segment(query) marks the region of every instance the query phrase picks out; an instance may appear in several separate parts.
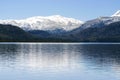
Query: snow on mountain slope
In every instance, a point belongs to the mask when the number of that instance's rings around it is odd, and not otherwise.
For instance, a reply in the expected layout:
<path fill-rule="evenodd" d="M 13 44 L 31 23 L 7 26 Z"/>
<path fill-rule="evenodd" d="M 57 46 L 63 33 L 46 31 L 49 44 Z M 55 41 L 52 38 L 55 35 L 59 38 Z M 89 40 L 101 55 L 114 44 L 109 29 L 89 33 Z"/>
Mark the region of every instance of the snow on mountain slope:
<path fill-rule="evenodd" d="M 68 18 L 58 15 L 53 15 L 55 16 L 50 16 L 46 17 L 38 16 L 29 18 L 22 20 L 0 20 L 0 24 L 9 24 L 13 25 L 18 26 L 23 29 L 27 31 L 32 30 L 49 30 L 62 29 L 68 31 L 74 29 L 78 27 L 82 24 L 83 24 L 83 22 L 72 18 Z"/>
<path fill-rule="evenodd" d="M 88 28 L 100 27 L 108 25 L 112 23 L 120 21 L 120 10 L 118 11 L 113 15 L 110 17 L 99 17 L 95 19 L 87 21 L 82 25 L 80 27 L 73 30 L 74 32 L 78 32 Z"/>
<path fill-rule="evenodd" d="M 113 13 L 112 17 L 120 17 L 120 10 L 119 10 L 114 14 Z"/>
<path fill-rule="evenodd" d="M 83 25 L 82 24 L 79 28 L 83 30 L 84 29 L 88 28 L 101 27 L 105 25 L 108 25 L 112 23 L 120 21 L 120 17 L 100 17 L 92 20 L 86 21 Z"/>

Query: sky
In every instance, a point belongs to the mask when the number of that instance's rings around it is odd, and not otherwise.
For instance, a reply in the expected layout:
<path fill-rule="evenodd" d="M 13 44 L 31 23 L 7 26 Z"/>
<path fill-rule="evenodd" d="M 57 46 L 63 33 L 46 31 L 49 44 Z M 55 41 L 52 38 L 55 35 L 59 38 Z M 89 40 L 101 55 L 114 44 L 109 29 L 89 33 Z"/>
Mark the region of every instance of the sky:
<path fill-rule="evenodd" d="M 102 16 L 110 16 L 116 12 L 118 10 L 120 10 L 120 0 L 0 0 L 0 19 L 22 19 L 35 16 L 44 16 L 59 15 L 72 18 L 78 19 L 84 21 L 85 21 L 96 18 Z"/>

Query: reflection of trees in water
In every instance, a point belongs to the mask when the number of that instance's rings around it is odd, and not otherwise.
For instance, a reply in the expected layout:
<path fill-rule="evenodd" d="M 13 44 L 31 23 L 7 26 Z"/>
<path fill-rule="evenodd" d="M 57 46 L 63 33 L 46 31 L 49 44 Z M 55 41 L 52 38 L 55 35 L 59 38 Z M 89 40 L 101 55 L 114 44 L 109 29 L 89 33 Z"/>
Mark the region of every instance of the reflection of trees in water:
<path fill-rule="evenodd" d="M 17 59 L 16 60 L 17 56 L 19 56 L 19 52 L 18 51 L 20 48 L 20 46 L 16 44 L 0 44 L 0 66 L 1 68 L 8 67 L 15 65 L 14 61 L 15 63 Z"/>
<path fill-rule="evenodd" d="M 0 61 L 3 60 L 7 60 L 7 59 L 11 60 L 15 60 L 13 59 L 17 57 L 16 56 L 20 55 L 16 52 L 19 52 L 16 50 L 18 50 L 20 46 L 19 46 L 15 44 L 0 44 Z"/>
<path fill-rule="evenodd" d="M 82 66 L 81 62 L 82 63 L 84 63 L 87 67 L 89 64 L 93 64 L 90 66 L 102 67 L 118 65 L 120 64 L 120 45 L 101 45 L 93 44 L 95 45 L 89 44 L 79 44 L 81 45 L 75 44 L 1 44 L 0 47 L 0 67 L 8 67 L 8 66 L 24 68 L 39 69 L 45 69 L 52 68 L 61 69 L 74 68 Z"/>
<path fill-rule="evenodd" d="M 3 67 L 7 65 L 8 66 L 17 67 L 15 66 L 19 67 L 34 68 L 42 69 L 40 68 L 55 68 L 59 69 L 64 68 L 69 68 L 70 66 L 73 67 L 72 64 L 76 62 L 75 61 L 78 57 L 75 53 L 74 48 L 72 48 L 67 45 L 57 44 L 59 45 L 55 44 L 53 45 L 51 44 L 4 44 L 0 46 L 0 50 L 1 52 L 0 57 L 2 64 L 1 64 Z M 77 65 L 79 64 L 75 64 L 73 65 Z M 1 54 L 4 53 L 4 55 Z M 68 49 L 70 48 L 71 50 Z M 12 62 L 12 66 L 11 64 Z"/>
<path fill-rule="evenodd" d="M 109 68 L 109 66 L 120 65 L 120 45 L 111 45 L 113 44 L 109 45 L 111 44 L 105 45 L 99 45 L 101 44 L 97 45 L 98 44 L 94 45 L 96 44 L 92 45 L 84 45 L 82 46 L 82 50 L 81 54 L 82 52 L 82 57 L 84 57 L 84 60 L 88 62 L 89 63 L 96 65 L 94 66 L 104 67 L 108 66 Z"/>
<path fill-rule="evenodd" d="M 16 52 L 19 46 L 16 44 L 0 44 L 0 54 L 1 54 L 9 52 Z"/>

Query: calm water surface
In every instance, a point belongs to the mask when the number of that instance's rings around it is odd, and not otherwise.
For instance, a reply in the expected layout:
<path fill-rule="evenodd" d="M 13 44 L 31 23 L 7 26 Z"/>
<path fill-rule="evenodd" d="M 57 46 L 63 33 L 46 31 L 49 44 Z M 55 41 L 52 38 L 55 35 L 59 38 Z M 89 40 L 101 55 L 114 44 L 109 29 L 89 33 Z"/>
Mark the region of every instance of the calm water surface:
<path fill-rule="evenodd" d="M 0 43 L 0 80 L 120 80 L 120 44 L 101 44 L 97 43 L 93 44 L 82 43 L 80 44 L 57 44 L 31 43 L 25 43 L 27 44 L 21 43 Z"/>

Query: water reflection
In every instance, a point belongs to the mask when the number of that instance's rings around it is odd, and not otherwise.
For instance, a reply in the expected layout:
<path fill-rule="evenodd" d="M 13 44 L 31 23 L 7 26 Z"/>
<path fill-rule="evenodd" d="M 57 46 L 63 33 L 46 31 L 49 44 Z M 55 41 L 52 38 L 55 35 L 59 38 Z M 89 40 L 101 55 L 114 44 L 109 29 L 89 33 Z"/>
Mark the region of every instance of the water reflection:
<path fill-rule="evenodd" d="M 68 46 L 70 45 L 56 45 L 40 44 L 1 44 L 0 47 L 0 52 L 1 50 L 0 57 L 0 67 L 4 68 L 7 67 L 7 68 L 12 67 L 23 68 L 35 70 L 34 69 L 40 70 L 38 69 L 48 69 L 50 68 L 55 70 L 59 70 L 71 68 L 74 68 L 76 64 L 78 66 L 79 64 L 75 62 L 78 59 L 80 59 L 80 56 L 74 52 L 74 48 L 70 47 Z M 68 49 L 71 48 L 71 50 Z"/>
<path fill-rule="evenodd" d="M 24 70 L 42 72 L 49 72 L 47 73 L 54 72 L 71 72 L 77 75 L 79 74 L 83 74 L 82 76 L 87 73 L 88 74 L 94 74 L 94 76 L 98 76 L 97 75 L 93 73 L 96 72 L 102 71 L 102 73 L 106 73 L 105 72 L 113 74 L 119 75 L 120 71 L 120 45 L 114 44 L 101 44 L 103 45 L 97 44 L 0 44 L 0 70 L 7 70 L 11 69 L 18 70 Z M 88 80 L 92 80 L 93 78 L 91 79 L 86 79 Z M 80 76 L 79 76 L 78 79 L 82 77 Z"/>
<path fill-rule="evenodd" d="M 117 65 L 119 65 L 120 63 L 120 45 L 106 45 L 90 44 L 86 45 L 82 44 L 79 45 L 71 44 L 66 45 L 66 44 L 31 44 L 1 44 L 0 47 L 0 63 L 2 64 L 1 67 L 7 67 L 7 65 L 12 66 L 20 65 L 18 66 L 20 67 L 37 68 L 37 69 L 42 68 L 61 68 L 66 69 L 63 67 L 69 68 L 74 66 L 75 67 L 79 67 L 81 63 L 87 63 L 88 65 L 91 64 L 95 67 L 96 66 L 101 68 L 102 67 Z"/>
<path fill-rule="evenodd" d="M 90 64 L 94 64 L 94 66 L 99 66 L 99 68 L 103 67 L 107 68 L 105 67 L 112 67 L 114 65 L 120 65 L 120 45 L 116 45 L 110 44 L 112 45 L 108 44 L 110 45 L 86 45 L 82 46 L 83 50 L 82 48 L 82 57 L 84 57 L 84 60 L 90 63 Z"/>

